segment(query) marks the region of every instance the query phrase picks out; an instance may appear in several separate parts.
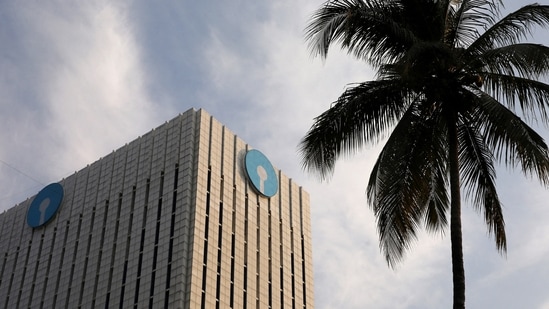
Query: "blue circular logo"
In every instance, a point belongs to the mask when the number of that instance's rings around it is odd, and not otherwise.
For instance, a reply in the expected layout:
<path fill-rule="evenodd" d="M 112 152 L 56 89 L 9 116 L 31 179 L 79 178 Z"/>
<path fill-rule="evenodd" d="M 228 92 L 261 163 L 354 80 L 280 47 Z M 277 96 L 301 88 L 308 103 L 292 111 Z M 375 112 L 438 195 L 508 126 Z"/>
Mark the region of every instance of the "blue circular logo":
<path fill-rule="evenodd" d="M 52 183 L 41 190 L 36 196 L 27 210 L 27 222 L 29 226 L 35 228 L 43 225 L 53 218 L 61 203 L 64 195 L 63 187 L 58 183 Z"/>
<path fill-rule="evenodd" d="M 245 160 L 245 167 L 246 173 L 251 183 L 256 191 L 267 197 L 272 197 L 278 192 L 278 179 L 275 171 L 270 162 L 264 154 L 257 150 L 251 150 L 246 153 Z"/>

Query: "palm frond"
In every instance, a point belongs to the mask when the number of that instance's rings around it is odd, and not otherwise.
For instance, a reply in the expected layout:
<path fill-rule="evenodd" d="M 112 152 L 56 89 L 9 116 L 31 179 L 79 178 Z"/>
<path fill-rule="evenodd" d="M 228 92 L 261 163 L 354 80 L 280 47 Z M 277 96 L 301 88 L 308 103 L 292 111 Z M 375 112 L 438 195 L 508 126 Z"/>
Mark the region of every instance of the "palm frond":
<path fill-rule="evenodd" d="M 448 223 L 447 218 L 447 213 L 449 204 L 448 179 L 449 170 L 448 159 L 448 150 L 447 130 L 446 126 L 439 123 L 435 123 L 433 118 L 428 123 L 433 124 L 430 127 L 430 138 L 428 142 L 428 147 L 426 160 L 431 163 L 432 168 L 431 181 L 431 191 L 429 204 L 425 214 L 425 222 L 427 231 L 432 232 L 443 232 Z"/>
<path fill-rule="evenodd" d="M 436 160 L 438 161 L 433 170 L 431 185 L 431 197 L 428 206 L 425 211 L 425 225 L 428 232 L 439 232 L 443 233 L 448 224 L 447 215 L 449 200 L 447 177 L 448 173 L 444 154 Z"/>
<path fill-rule="evenodd" d="M 531 34 L 532 27 L 537 25 L 544 27 L 549 26 L 549 6 L 536 4 L 532 4 L 523 7 L 511 13 L 500 20 L 488 29 L 467 48 L 467 52 L 474 57 L 482 54 L 496 47 L 516 44 Z"/>
<path fill-rule="evenodd" d="M 502 206 L 498 196 L 495 184 L 495 171 L 492 153 L 485 143 L 484 138 L 474 123 L 470 123 L 466 121 L 458 127 L 458 138 L 461 146 L 459 152 L 460 172 L 467 195 L 472 201 L 473 206 L 479 211 L 483 210 L 485 221 L 488 227 L 489 232 L 494 235 L 496 242 L 496 247 L 502 252 L 506 251 L 506 240 L 505 225 L 502 212 Z"/>
<path fill-rule="evenodd" d="M 366 143 L 376 143 L 388 129 L 393 127 L 410 104 L 409 95 L 399 80 L 383 80 L 381 81 L 372 81 L 359 84 L 346 90 L 334 104 L 331 108 L 323 113 L 315 119 L 314 123 L 300 143 L 299 150 L 302 155 L 303 167 L 311 172 L 317 172 L 323 180 L 332 172 L 336 159 L 342 154 L 351 153 L 359 149 Z"/>
<path fill-rule="evenodd" d="M 376 216 L 380 240 L 380 246 L 389 265 L 393 266 L 401 259 L 415 237 L 417 231 L 423 220 L 430 230 L 440 230 L 447 225 L 446 219 L 447 195 L 444 184 L 445 172 L 445 160 L 440 160 L 440 148 L 433 145 L 441 142 L 437 140 L 442 135 L 432 134 L 434 128 L 439 124 L 434 120 L 424 121 L 416 107 L 412 106 L 405 114 L 395 128 L 380 155 L 371 174 L 367 192 L 369 202 Z"/>
<path fill-rule="evenodd" d="M 373 171 L 372 176 L 375 174 L 374 182 L 370 181 L 368 192 L 375 192 L 375 194 L 369 194 L 369 200 L 375 197 L 371 204 L 376 216 L 381 248 L 389 265 L 393 267 L 402 259 L 412 240 L 416 238 L 416 232 L 419 228 L 418 222 L 421 217 L 421 206 L 427 202 L 425 198 L 427 188 L 424 181 L 413 179 L 420 174 L 411 172 L 416 169 L 420 169 L 420 165 L 412 164 L 416 156 L 410 155 L 414 152 L 404 146 L 414 142 L 401 134 L 412 130 L 411 113 L 407 113 L 401 120 L 383 149 Z M 401 150 L 408 151 L 409 155 L 405 156 Z M 416 184 L 412 191 L 412 184 Z"/>
<path fill-rule="evenodd" d="M 543 138 L 512 112 L 495 99 L 484 93 L 478 93 L 479 98 L 475 117 L 475 121 L 479 124 L 484 136 L 486 144 L 493 152 L 496 158 L 503 161 L 506 165 L 515 166 L 519 164 L 526 175 L 531 175 L 536 176 L 545 186 L 549 185 L 549 150 Z"/>
<path fill-rule="evenodd" d="M 397 9 L 394 3 L 390 2 L 380 1 L 344 0 L 340 1 L 329 1 L 322 7 L 314 13 L 305 31 L 310 50 L 314 56 L 319 55 L 324 58 L 327 56 L 329 48 L 333 43 L 338 43 L 350 53 L 354 54 L 357 58 L 365 60 L 375 66 L 398 59 L 411 44 L 416 40 L 413 33 L 392 17 L 393 11 Z"/>
<path fill-rule="evenodd" d="M 505 74 L 489 73 L 484 73 L 484 91 L 498 100 L 513 109 L 518 105 L 525 118 L 530 121 L 535 121 L 540 120 L 544 125 L 549 125 L 549 85 L 539 81 L 523 78 L 511 76 Z"/>
<path fill-rule="evenodd" d="M 486 52 L 469 60 L 464 69 L 467 71 L 476 71 L 479 73 L 494 73 L 527 78 L 530 79 L 537 79 L 541 76 L 549 74 L 549 47 L 539 44 L 521 43 L 523 44 L 515 44 L 493 49 Z"/>
<path fill-rule="evenodd" d="M 465 47 L 471 45 L 480 35 L 480 30 L 486 27 L 486 25 L 493 24 L 499 11 L 498 9 L 502 1 L 474 0 L 464 0 L 457 4 L 450 4 L 448 11 L 446 23 L 446 34 L 445 41 L 449 46 L 456 47 Z"/>

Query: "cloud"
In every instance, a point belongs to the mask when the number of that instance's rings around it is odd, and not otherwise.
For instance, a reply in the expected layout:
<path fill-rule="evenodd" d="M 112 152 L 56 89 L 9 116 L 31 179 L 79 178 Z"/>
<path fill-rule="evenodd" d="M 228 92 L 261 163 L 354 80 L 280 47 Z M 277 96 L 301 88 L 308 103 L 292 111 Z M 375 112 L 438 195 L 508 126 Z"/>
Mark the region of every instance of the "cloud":
<path fill-rule="evenodd" d="M 3 81 L 0 85 L 6 94 L 2 107 L 11 109 L 9 121 L 1 126 L 10 134 L 3 135 L 2 145 L 11 145 L 9 152 L 3 146 L 2 157 L 8 162 L 17 162 L 17 166 L 44 183 L 66 176 L 136 137 L 141 132 L 146 132 L 161 121 L 143 89 L 146 82 L 146 77 L 140 66 L 140 55 L 126 14 L 127 9 L 122 2 L 96 1 L 78 5 L 42 3 L 19 7 L 13 6 L 8 23 L 10 31 L 4 31 L 2 41 L 14 40 L 3 53 L 10 56 L 2 59 L 2 67 L 10 68 L 13 75 L 3 74 Z M 9 197 L 18 192 L 13 189 L 4 191 L 10 201 L 19 202 Z M 26 186 L 34 190 L 37 184 L 25 179 Z M 2 178 L 2 183 L 9 187 L 9 179 Z"/>
<path fill-rule="evenodd" d="M 142 91 L 146 76 L 139 66 L 139 50 L 134 42 L 132 33 L 122 9 L 111 4 L 104 4 L 101 9 L 83 12 L 80 16 L 69 15 L 57 20 L 49 33 L 60 36 L 59 48 L 51 52 L 64 57 L 63 61 L 52 74 L 52 79 L 47 96 L 52 110 L 57 136 L 64 141 L 64 147 L 78 147 L 72 149 L 71 156 L 76 155 L 81 158 L 80 163 L 92 161 L 109 149 L 97 148 L 98 144 L 110 148 L 136 136 L 136 132 L 143 132 L 157 124 L 150 121 L 154 119 L 154 106 L 148 101 L 147 94 Z M 75 23 L 74 18 L 82 19 L 87 26 L 79 28 L 69 27 Z M 66 132 L 63 128 L 72 128 L 72 132 Z"/>

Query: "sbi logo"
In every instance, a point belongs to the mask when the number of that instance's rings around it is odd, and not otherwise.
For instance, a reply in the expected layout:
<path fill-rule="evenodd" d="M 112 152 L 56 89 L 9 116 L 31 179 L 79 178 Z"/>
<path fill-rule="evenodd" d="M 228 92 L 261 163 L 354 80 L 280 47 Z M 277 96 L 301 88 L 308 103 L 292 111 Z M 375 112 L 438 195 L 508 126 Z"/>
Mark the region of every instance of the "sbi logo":
<path fill-rule="evenodd" d="M 272 197 L 278 192 L 278 179 L 275 171 L 271 163 L 264 154 L 257 150 L 249 150 L 245 156 L 245 171 L 254 189 L 261 194 L 267 197 Z"/>
<path fill-rule="evenodd" d="M 27 223 L 30 227 L 35 228 L 46 224 L 56 213 L 62 201 L 64 193 L 63 188 L 59 183 L 52 183 L 41 190 L 36 196 L 27 210 Z"/>

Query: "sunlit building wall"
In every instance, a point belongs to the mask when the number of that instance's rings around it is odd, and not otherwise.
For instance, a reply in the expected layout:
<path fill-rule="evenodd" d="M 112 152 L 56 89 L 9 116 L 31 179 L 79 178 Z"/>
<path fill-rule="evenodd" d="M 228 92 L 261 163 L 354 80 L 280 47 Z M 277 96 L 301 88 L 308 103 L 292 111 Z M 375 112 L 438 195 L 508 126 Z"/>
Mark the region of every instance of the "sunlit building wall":
<path fill-rule="evenodd" d="M 273 174 L 264 174 L 263 163 L 247 161 L 252 148 L 204 111 L 191 109 L 61 181 L 62 199 L 57 206 L 51 186 L 0 215 L 0 308 L 314 308 L 309 196 L 303 189 L 271 165 Z M 247 164 L 258 164 L 257 172 Z"/>

